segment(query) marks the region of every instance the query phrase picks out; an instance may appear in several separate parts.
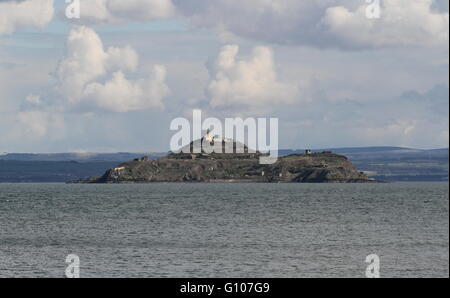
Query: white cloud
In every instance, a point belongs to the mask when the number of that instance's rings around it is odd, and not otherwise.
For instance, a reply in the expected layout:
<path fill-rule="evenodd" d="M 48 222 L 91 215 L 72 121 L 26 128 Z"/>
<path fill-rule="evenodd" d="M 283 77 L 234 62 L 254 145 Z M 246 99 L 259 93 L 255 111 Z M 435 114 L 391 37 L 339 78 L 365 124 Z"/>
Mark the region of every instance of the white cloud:
<path fill-rule="evenodd" d="M 114 23 L 128 21 L 140 21 L 144 22 L 175 17 L 178 12 L 186 17 L 191 24 L 200 27 L 216 27 L 222 36 L 238 36 L 253 40 L 282 44 L 309 45 L 324 47 L 360 48 L 405 45 L 441 46 L 448 43 L 449 25 L 448 5 L 441 0 L 383 0 L 382 14 L 380 19 L 368 20 L 365 15 L 367 4 L 360 0 L 348 0 L 344 2 L 336 0 L 245 0 L 199 0 L 193 1 L 172 0 L 81 0 L 81 23 Z M 54 12 L 54 0 L 27 0 L 23 1 L 0 1 L 0 34 L 11 33 L 22 28 L 32 27 L 42 28 L 52 20 Z"/>
<path fill-rule="evenodd" d="M 102 23 L 112 23 L 124 21 L 150 21 L 158 19 L 165 19 L 174 16 L 175 12 L 175 8 L 171 0 L 129 0 L 125 1 L 121 0 L 81 0 L 81 22 Z"/>
<path fill-rule="evenodd" d="M 5 34 L 9 34 L 21 29 L 28 28 L 43 28 L 50 23 L 53 18 L 54 13 L 53 0 L 26 0 L 24 1 L 6 1 L 0 2 L 0 35 Z"/>
<path fill-rule="evenodd" d="M 134 81 L 126 78 L 124 72 L 135 72 L 139 64 L 138 55 L 134 49 L 130 47 L 119 48 L 111 47 L 105 50 L 102 41 L 95 31 L 87 27 L 78 27 L 70 31 L 68 38 L 66 56 L 60 63 L 55 74 L 59 81 L 57 91 L 65 99 L 70 106 L 75 107 L 79 105 L 93 106 L 102 109 L 117 112 L 126 112 L 157 107 L 163 108 L 162 99 L 169 94 L 169 90 L 165 83 L 166 71 L 164 66 L 155 66 L 147 78 L 139 78 Z M 108 78 L 112 71 L 112 77 Z"/>
<path fill-rule="evenodd" d="M 70 31 L 67 41 L 67 51 L 66 56 L 60 63 L 56 72 L 58 78 L 60 82 L 60 90 L 70 102 L 75 102 L 81 100 L 83 91 L 86 84 L 106 74 L 108 70 L 121 69 L 134 71 L 138 64 L 138 55 L 131 47 L 119 48 L 110 48 L 105 51 L 102 41 L 95 31 L 87 27 L 78 27 Z"/>
<path fill-rule="evenodd" d="M 127 80 L 122 72 L 117 72 L 112 75 L 112 79 L 104 84 L 96 83 L 92 83 L 86 86 L 85 93 L 86 98 L 91 99 L 101 108 L 117 112 L 125 112 L 135 110 L 154 108 L 164 108 L 161 99 L 169 94 L 169 88 L 165 85 L 166 71 L 165 66 L 154 66 L 153 72 L 149 78 L 145 79 L 141 79 L 134 81 Z"/>
<path fill-rule="evenodd" d="M 397 45 L 419 45 L 432 46 L 447 45 L 449 37 L 449 14 L 434 12 L 431 9 L 433 0 L 384 0 L 379 19 L 368 19 L 366 16 L 366 5 L 361 6 L 354 11 L 352 11 L 343 6 L 334 7 L 327 9 L 323 22 L 328 25 L 331 33 L 345 43 L 347 43 L 351 46 L 373 46 L 375 47 Z"/>
<path fill-rule="evenodd" d="M 174 0 L 179 11 L 188 18 L 191 24 L 200 27 L 214 27 L 220 30 L 222 36 L 227 36 L 229 32 L 234 35 L 252 40 L 291 45 L 311 45 L 320 47 L 363 48 L 404 45 L 442 46 L 448 42 L 448 6 L 440 5 L 442 1 L 424 0 L 383 0 L 383 4 L 381 19 L 373 20 L 367 19 L 365 13 L 367 5 L 364 0 L 348 0 L 344 1 L 334 0 L 279 0 L 275 1 L 267 0 L 198 0 L 194 2 L 179 0 Z"/>
<path fill-rule="evenodd" d="M 209 65 L 211 80 L 207 88 L 207 93 L 212 107 L 222 107 L 239 105 L 254 106 L 260 106 L 286 103 L 287 104 L 295 102 L 298 99 L 299 91 L 296 85 L 280 82 L 277 76 L 273 59 L 273 54 L 271 49 L 267 47 L 258 47 L 254 48 L 252 55 L 246 59 L 237 57 L 239 50 L 238 45 L 229 45 L 223 47 L 220 53 L 215 61 Z"/>

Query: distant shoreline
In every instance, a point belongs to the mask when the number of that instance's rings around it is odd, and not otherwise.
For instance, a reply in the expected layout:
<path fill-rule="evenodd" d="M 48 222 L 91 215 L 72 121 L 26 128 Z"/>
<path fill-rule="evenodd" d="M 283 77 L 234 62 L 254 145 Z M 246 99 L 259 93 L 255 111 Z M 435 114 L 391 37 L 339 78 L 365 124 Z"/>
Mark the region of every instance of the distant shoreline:
<path fill-rule="evenodd" d="M 0 183 L 64 183 L 89 177 L 102 175 L 106 170 L 124 162 L 147 155 L 152 159 L 157 159 L 166 153 L 110 153 L 97 155 L 93 154 L 72 154 L 68 153 L 54 154 L 10 154 L 0 156 Z M 352 163 L 360 170 L 366 172 L 370 178 L 374 178 L 381 181 L 394 182 L 449 182 L 449 149 L 441 149 L 424 150 L 395 147 L 363 147 L 361 148 L 342 148 L 332 149 L 332 151 L 347 156 Z M 280 150 L 281 156 L 291 153 L 304 152 L 297 150 Z"/>
<path fill-rule="evenodd" d="M 286 185 L 357 185 L 366 184 L 373 185 L 396 184 L 450 184 L 450 181 L 409 181 L 387 182 L 379 181 L 376 183 L 341 183 L 337 182 L 333 183 L 304 183 L 282 182 L 278 183 L 262 182 L 247 182 L 238 181 L 234 182 L 162 182 L 140 183 L 93 183 L 89 184 L 83 183 L 59 182 L 0 182 L 0 185 L 99 185 L 97 186 L 106 185 L 114 185 L 118 186 L 133 185 L 150 185 L 167 184 L 190 185 L 199 185 L 203 184 L 207 185 L 216 184 L 255 184 L 262 185 L 260 184 L 275 185 L 283 184 Z"/>

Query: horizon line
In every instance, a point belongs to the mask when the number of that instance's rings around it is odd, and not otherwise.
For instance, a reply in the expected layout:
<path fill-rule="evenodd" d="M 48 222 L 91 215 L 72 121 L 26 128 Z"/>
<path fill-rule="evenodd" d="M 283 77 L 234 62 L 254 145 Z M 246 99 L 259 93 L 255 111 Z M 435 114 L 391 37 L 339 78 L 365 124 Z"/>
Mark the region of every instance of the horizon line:
<path fill-rule="evenodd" d="M 170 150 L 165 151 L 124 151 L 104 152 L 88 151 L 78 152 L 74 151 L 60 152 L 14 152 L 0 151 L 0 156 L 4 156 L 12 154 L 20 154 L 27 155 L 25 154 L 38 155 L 46 155 L 69 154 L 83 155 L 104 154 L 161 154 L 170 152 Z M 423 151 L 444 150 L 449 150 L 449 147 L 433 148 L 417 148 L 413 147 L 391 146 L 386 145 L 384 146 L 366 146 L 344 147 L 335 147 L 313 148 L 308 148 L 286 149 L 280 149 L 276 151 L 296 151 L 307 150 L 309 149 L 318 151 L 323 150 L 335 150 L 358 149 L 376 149 L 374 148 L 386 149 L 390 148 L 392 149 L 415 150 Z"/>

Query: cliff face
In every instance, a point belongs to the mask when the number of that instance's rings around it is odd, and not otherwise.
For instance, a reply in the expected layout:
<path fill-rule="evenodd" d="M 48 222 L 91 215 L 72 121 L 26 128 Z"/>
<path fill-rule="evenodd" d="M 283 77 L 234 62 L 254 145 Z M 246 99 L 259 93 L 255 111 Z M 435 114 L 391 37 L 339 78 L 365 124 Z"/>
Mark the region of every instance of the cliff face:
<path fill-rule="evenodd" d="M 366 175 L 358 171 L 345 156 L 329 153 L 318 153 L 310 155 L 305 154 L 282 157 L 273 165 L 263 165 L 259 164 L 260 153 L 251 154 L 247 153 L 244 154 L 172 154 L 157 160 L 139 159 L 125 163 L 109 170 L 101 178 L 91 178 L 83 183 L 140 183 L 163 182 L 283 182 L 306 183 L 344 183 L 373 182 Z"/>

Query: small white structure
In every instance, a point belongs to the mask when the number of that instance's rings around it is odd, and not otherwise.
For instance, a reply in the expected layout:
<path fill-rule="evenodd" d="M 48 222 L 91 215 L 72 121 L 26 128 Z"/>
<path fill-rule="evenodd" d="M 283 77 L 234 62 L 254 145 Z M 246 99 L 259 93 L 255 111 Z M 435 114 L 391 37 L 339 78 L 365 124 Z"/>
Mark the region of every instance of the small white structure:
<path fill-rule="evenodd" d="M 305 154 L 308 155 L 312 155 L 313 153 L 314 152 L 310 149 L 306 149 L 308 150 L 305 150 Z"/>
<path fill-rule="evenodd" d="M 224 138 L 218 135 L 213 135 L 211 131 L 208 128 L 206 136 L 203 138 L 207 141 L 211 143 L 217 142 L 234 143 L 234 142 L 232 139 L 228 138 Z"/>
<path fill-rule="evenodd" d="M 209 131 L 211 130 L 208 130 L 206 136 L 205 135 L 205 140 L 211 143 L 213 143 L 217 136 L 215 136 Z"/>

